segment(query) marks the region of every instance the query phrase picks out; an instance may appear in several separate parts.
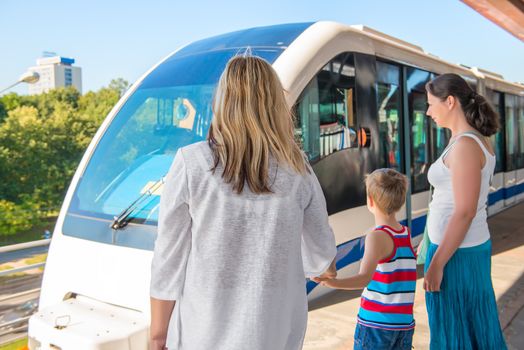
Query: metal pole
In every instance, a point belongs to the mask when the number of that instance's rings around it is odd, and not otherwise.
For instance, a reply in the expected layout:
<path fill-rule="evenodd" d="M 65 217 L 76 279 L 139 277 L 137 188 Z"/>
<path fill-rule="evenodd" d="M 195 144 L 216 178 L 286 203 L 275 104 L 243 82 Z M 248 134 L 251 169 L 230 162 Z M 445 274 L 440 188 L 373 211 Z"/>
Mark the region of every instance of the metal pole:
<path fill-rule="evenodd" d="M 0 95 L 1 94 L 6 91 L 19 84 L 22 81 L 19 81 L 15 83 L 4 89 L 0 91 Z"/>

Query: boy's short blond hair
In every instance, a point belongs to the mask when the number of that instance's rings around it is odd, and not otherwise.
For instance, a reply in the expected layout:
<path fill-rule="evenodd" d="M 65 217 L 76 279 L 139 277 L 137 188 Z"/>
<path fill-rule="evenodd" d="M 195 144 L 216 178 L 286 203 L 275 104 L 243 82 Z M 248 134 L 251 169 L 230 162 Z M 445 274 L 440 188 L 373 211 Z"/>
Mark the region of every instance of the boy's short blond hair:
<path fill-rule="evenodd" d="M 377 208 L 385 214 L 390 215 L 399 211 L 405 202 L 408 182 L 407 177 L 394 169 L 386 168 L 374 170 L 371 174 L 366 176 L 366 187 L 367 193 L 373 200 Z"/>

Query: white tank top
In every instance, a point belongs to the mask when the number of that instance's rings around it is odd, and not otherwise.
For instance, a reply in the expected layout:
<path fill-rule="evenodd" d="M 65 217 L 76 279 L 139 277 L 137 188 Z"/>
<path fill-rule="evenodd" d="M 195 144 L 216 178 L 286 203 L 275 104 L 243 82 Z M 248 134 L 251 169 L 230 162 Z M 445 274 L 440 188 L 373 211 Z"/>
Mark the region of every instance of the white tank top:
<path fill-rule="evenodd" d="M 432 243 L 439 245 L 443 238 L 448 223 L 454 209 L 454 200 L 451 177 L 451 171 L 444 163 L 444 158 L 451 149 L 455 142 L 461 137 L 469 137 L 475 140 L 479 145 L 485 155 L 485 164 L 481 171 L 481 183 L 476 215 L 472 221 L 463 241 L 459 247 L 470 247 L 482 244 L 490 238 L 490 235 L 487 223 L 487 200 L 490 188 L 491 180 L 495 169 L 496 157 L 489 153 L 481 140 L 473 133 L 467 132 L 457 136 L 454 142 L 447 147 L 442 154 L 431 166 L 428 172 L 428 180 L 434 188 L 431 202 L 429 206 L 428 227 L 428 235 Z"/>

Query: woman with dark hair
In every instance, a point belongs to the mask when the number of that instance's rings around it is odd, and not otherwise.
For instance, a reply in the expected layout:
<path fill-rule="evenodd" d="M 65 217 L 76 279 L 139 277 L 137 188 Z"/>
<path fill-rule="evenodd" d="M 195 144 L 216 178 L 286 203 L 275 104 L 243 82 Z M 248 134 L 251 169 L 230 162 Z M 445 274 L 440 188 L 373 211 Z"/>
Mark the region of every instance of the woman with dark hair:
<path fill-rule="evenodd" d="M 427 225 L 430 243 L 427 254 L 424 285 L 431 337 L 430 349 L 507 349 L 500 326 L 491 278 L 491 243 L 487 220 L 486 204 L 496 160 L 488 137 L 496 133 L 499 127 L 499 118 L 484 97 L 472 90 L 465 80 L 456 74 L 444 74 L 427 83 L 426 87 L 429 107 L 427 113 L 438 125 L 451 130 L 452 138 L 440 157 L 431 165 L 427 178 L 434 188 Z"/>

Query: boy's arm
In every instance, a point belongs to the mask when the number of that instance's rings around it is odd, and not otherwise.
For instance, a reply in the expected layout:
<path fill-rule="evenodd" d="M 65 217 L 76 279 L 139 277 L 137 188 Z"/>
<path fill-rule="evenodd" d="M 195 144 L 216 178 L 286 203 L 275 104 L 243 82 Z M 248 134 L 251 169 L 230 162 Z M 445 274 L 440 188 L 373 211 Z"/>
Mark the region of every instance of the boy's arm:
<path fill-rule="evenodd" d="M 366 234 L 364 255 L 361 262 L 359 273 L 355 276 L 346 279 L 316 280 L 314 282 L 320 282 L 322 285 L 333 288 L 350 290 L 357 289 L 364 289 L 370 281 L 375 271 L 379 261 L 388 257 L 392 254 L 394 247 L 393 241 L 389 235 L 382 231 L 374 231 L 367 235 Z"/>

